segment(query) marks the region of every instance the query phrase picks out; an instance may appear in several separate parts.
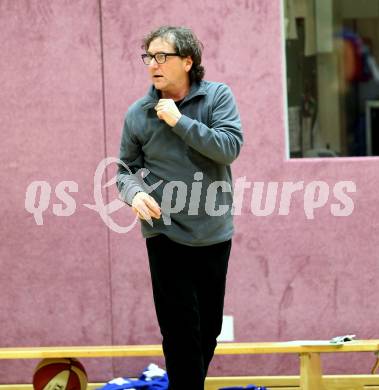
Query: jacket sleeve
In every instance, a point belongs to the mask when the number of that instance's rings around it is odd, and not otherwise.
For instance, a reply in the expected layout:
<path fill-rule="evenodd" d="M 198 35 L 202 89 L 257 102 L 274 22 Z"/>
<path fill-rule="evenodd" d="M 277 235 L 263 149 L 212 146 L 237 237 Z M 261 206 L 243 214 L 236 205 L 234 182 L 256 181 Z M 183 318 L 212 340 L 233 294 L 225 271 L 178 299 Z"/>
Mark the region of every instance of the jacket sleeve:
<path fill-rule="evenodd" d="M 220 164 L 227 165 L 231 164 L 238 156 L 243 142 L 243 138 L 240 119 L 236 104 L 235 99 L 229 87 L 225 84 L 221 84 L 215 94 L 211 109 L 211 117 L 209 127 L 205 124 L 195 119 L 192 119 L 187 116 L 182 115 L 179 121 L 172 129 L 185 143 L 200 153 Z"/>
<path fill-rule="evenodd" d="M 141 145 L 137 138 L 132 131 L 132 123 L 131 116 L 127 114 L 124 121 L 121 140 L 119 157 L 120 161 L 118 165 L 117 180 L 117 186 L 120 193 L 120 198 L 130 206 L 134 197 L 138 192 L 144 191 L 142 178 L 138 171 L 144 166 L 144 160 Z"/>

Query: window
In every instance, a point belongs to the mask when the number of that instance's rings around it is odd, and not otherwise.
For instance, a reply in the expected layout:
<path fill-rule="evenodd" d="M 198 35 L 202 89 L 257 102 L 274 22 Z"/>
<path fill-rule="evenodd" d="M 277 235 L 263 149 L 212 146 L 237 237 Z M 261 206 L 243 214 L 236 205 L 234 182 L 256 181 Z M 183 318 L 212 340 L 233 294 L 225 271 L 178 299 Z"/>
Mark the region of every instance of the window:
<path fill-rule="evenodd" d="M 284 18 L 287 86 L 289 153 L 291 157 L 379 156 L 379 0 L 283 0 Z"/>

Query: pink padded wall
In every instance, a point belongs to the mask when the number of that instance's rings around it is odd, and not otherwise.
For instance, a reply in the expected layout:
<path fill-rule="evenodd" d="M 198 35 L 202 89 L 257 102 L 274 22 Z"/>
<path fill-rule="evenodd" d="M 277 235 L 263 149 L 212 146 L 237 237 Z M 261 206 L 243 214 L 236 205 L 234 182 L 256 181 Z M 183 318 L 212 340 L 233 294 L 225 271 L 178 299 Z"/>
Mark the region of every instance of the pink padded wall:
<path fill-rule="evenodd" d="M 236 230 L 229 274 L 225 313 L 234 316 L 236 341 L 281 340 L 330 337 L 351 332 L 362 338 L 377 337 L 376 326 L 379 317 L 376 306 L 378 211 L 376 197 L 378 158 L 286 161 L 284 118 L 282 40 L 279 2 L 260 0 L 203 1 L 159 3 L 149 0 L 133 1 L 103 0 L 100 14 L 99 2 L 86 0 L 58 2 L 9 0 L 0 2 L 0 30 L 2 38 L 0 113 L 2 134 L 1 207 L 2 225 L 0 304 L 0 345 L 109 344 L 159 343 L 160 338 L 155 318 L 144 243 L 137 227 L 125 235 L 109 231 L 97 213 L 84 207 L 83 203 L 93 203 L 93 174 L 103 156 L 117 156 L 124 113 L 132 102 L 144 94 L 149 84 L 140 56 L 141 36 L 160 24 L 182 24 L 193 28 L 205 45 L 204 58 L 207 79 L 229 83 L 236 96 L 245 130 L 245 144 L 239 159 L 234 165 L 234 177 L 246 176 L 250 182 L 325 181 L 332 188 L 336 182 L 346 180 L 356 182 L 357 192 L 351 195 L 355 206 L 351 217 L 333 217 L 329 206 L 336 201 L 331 194 L 326 206 L 316 211 L 313 221 L 305 217 L 302 191 L 295 195 L 288 216 L 278 215 L 278 203 L 272 216 L 258 217 L 250 212 L 251 190 L 246 190 L 243 215 L 236 217 Z M 79 192 L 74 194 L 77 209 L 71 217 L 57 217 L 52 212 L 52 204 L 59 201 L 53 192 L 48 210 L 44 214 L 44 226 L 38 226 L 24 207 L 26 188 L 33 180 L 47 180 L 53 188 L 64 179 L 78 182 Z M 297 374 L 297 358 L 288 356 L 255 356 L 251 357 L 216 357 L 210 375 L 232 375 Z M 98 359 L 86 361 L 91 381 L 106 380 L 118 375 L 136 375 L 147 362 L 162 359 Z M 329 373 L 368 373 L 373 358 L 365 354 L 327 357 L 324 370 Z M 35 362 L 1 362 L 0 383 L 30 381 L 30 373 Z M 112 214 L 113 219 L 124 226 L 132 220 L 131 210 L 123 209 Z M 109 190 L 109 201 L 117 197 L 114 187 Z M 104 72 L 104 90 L 102 83 L 102 63 Z"/>
<path fill-rule="evenodd" d="M 97 3 L 93 1 L 8 1 L 0 2 L 1 57 L 0 68 L 1 168 L 1 196 L 0 297 L 0 346 L 12 346 L 109 343 L 111 339 L 111 316 L 107 230 L 97 214 L 81 205 L 93 202 L 93 172 L 104 153 L 99 26 L 99 15 Z M 37 226 L 32 215 L 25 210 L 24 204 L 27 186 L 35 180 L 44 180 L 51 184 L 52 192 L 48 208 L 43 215 L 43 225 Z M 56 185 L 65 180 L 78 183 L 78 192 L 71 194 L 76 202 L 76 211 L 69 217 L 58 217 L 52 213 L 53 203 L 61 203 L 54 192 Z M 31 372 L 36 362 L 17 361 L 11 362 L 2 361 L 0 365 L 0 383 L 31 382 Z M 111 360 L 88 362 L 88 369 L 94 378 L 100 379 L 111 375 Z"/>

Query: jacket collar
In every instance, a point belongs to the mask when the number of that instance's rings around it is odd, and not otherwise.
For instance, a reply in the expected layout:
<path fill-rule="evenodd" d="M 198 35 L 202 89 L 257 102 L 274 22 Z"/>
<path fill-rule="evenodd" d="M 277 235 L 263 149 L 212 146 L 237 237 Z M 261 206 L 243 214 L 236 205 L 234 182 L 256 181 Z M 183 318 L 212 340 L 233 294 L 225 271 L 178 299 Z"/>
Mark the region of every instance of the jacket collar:
<path fill-rule="evenodd" d="M 146 110 L 153 108 L 158 102 L 160 98 L 159 94 L 157 89 L 152 85 L 149 89 L 147 95 L 143 98 L 142 107 L 145 111 Z M 207 94 L 205 88 L 204 82 L 202 80 L 199 84 L 198 82 L 192 84 L 189 93 L 183 100 L 183 102 L 186 102 L 198 96 L 202 96 Z"/>

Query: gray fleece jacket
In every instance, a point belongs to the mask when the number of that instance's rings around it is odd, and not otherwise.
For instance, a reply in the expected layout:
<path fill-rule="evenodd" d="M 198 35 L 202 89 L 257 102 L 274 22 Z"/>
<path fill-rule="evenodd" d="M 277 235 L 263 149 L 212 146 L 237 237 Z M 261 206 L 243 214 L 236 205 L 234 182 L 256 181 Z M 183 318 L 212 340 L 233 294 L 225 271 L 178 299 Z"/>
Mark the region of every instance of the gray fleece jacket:
<path fill-rule="evenodd" d="M 119 164 L 117 184 L 122 199 L 130 205 L 137 192 L 144 191 L 149 193 L 161 207 L 162 215 L 159 220 L 152 219 L 152 225 L 145 221 L 141 222 L 143 237 L 150 237 L 160 234 L 164 234 L 174 241 L 187 245 L 196 246 L 212 245 L 230 239 L 233 233 L 232 208 L 232 179 L 230 165 L 239 155 L 243 140 L 240 120 L 234 97 L 229 87 L 226 84 L 204 81 L 192 85 L 189 93 L 179 105 L 179 110 L 182 115 L 175 127 L 171 127 L 157 117 L 154 108 L 159 99 L 158 92 L 152 85 L 147 95 L 130 106 L 125 118 L 120 149 L 120 160 L 125 164 Z"/>

